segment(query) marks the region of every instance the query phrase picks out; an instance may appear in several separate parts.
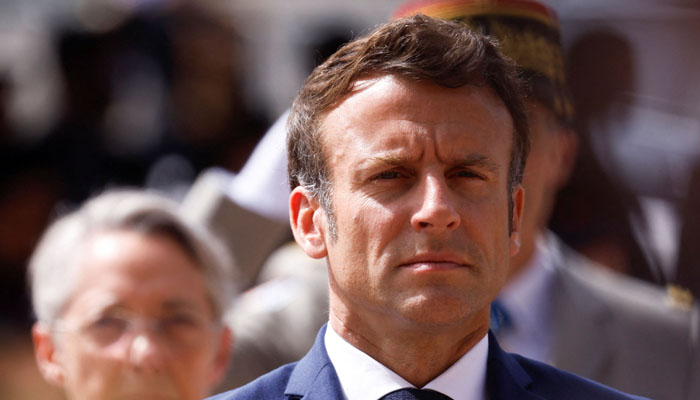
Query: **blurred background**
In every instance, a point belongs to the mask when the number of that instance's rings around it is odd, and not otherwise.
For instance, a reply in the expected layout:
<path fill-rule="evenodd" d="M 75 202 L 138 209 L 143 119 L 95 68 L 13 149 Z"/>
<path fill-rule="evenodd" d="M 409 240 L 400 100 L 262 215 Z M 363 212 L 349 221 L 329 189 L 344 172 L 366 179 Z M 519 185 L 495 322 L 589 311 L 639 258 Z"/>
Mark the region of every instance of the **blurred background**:
<path fill-rule="evenodd" d="M 339 44 L 386 20 L 402 0 L 311 1 L 245 0 L 1 0 L 0 5 L 0 344 L 0 398 L 61 398 L 61 393 L 45 384 L 34 364 L 29 332 L 32 318 L 26 293 L 25 264 L 41 232 L 53 216 L 107 187 L 119 185 L 159 188 L 180 199 L 201 171 L 214 166 L 237 172 L 268 127 L 289 105 L 307 74 L 324 53 L 332 52 Z M 575 127 L 581 138 L 580 154 L 572 181 L 561 193 L 551 226 L 568 244 L 610 268 L 661 285 L 676 283 L 700 295 L 700 170 L 700 9 L 697 0 L 544 0 L 559 13 L 571 89 L 576 109 Z"/>

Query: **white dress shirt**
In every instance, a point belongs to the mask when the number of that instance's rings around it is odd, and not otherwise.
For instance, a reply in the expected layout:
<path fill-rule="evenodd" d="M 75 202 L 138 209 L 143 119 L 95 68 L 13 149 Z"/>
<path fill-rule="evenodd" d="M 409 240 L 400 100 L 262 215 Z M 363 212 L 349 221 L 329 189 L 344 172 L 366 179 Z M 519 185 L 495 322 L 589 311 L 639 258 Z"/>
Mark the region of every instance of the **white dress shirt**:
<path fill-rule="evenodd" d="M 519 275 L 505 285 L 497 298 L 506 309 L 512 323 L 512 327 L 498 334 L 498 342 L 506 351 L 520 354 L 526 357 L 545 362 L 551 363 L 552 325 L 550 314 L 552 284 L 555 271 L 556 250 L 550 247 L 546 236 L 540 235 L 537 240 L 535 251 L 529 265 L 524 268 Z"/>
<path fill-rule="evenodd" d="M 339 379 L 346 400 L 368 400 L 377 399 L 393 391 L 403 388 L 413 388 L 414 386 L 386 367 L 346 341 L 328 324 L 324 339 L 327 352 Z M 485 382 L 488 351 L 488 336 L 485 335 L 478 343 L 449 368 L 422 388 L 435 390 L 444 394 L 455 400 L 486 400 Z"/>

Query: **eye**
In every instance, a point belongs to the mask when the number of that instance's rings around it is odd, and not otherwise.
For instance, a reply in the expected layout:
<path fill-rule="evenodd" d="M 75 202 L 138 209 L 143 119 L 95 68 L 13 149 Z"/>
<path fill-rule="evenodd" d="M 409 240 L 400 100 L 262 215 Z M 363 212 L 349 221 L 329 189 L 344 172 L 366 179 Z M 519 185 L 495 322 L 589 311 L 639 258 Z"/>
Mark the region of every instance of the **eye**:
<path fill-rule="evenodd" d="M 90 328 L 95 329 L 101 329 L 105 330 L 112 329 L 117 329 L 125 327 L 127 325 L 127 321 L 122 318 L 114 316 L 101 316 L 95 321 L 90 325 Z"/>
<path fill-rule="evenodd" d="M 380 173 L 377 177 L 377 179 L 394 179 L 399 177 L 401 175 L 396 171 L 387 171 Z"/>
<path fill-rule="evenodd" d="M 479 179 L 483 180 L 484 179 L 483 175 L 482 175 L 477 172 L 470 169 L 468 169 L 460 168 L 453 171 L 452 172 L 449 176 L 450 177 L 460 178 Z"/>
<path fill-rule="evenodd" d="M 204 319 L 194 314 L 183 313 L 181 314 L 174 314 L 159 320 L 159 329 L 165 334 L 171 337 L 181 337 L 191 335 L 206 329 L 207 323 Z"/>
<path fill-rule="evenodd" d="M 104 345 L 114 342 L 128 329 L 128 321 L 122 318 L 115 316 L 106 315 L 100 317 L 88 326 L 86 330 L 87 335 L 92 338 L 95 342 Z"/>
<path fill-rule="evenodd" d="M 176 314 L 164 318 L 161 322 L 165 329 L 169 328 L 188 327 L 197 326 L 201 325 L 201 320 L 193 315 L 187 314 Z"/>
<path fill-rule="evenodd" d="M 159 321 L 159 328 L 162 335 L 174 345 L 181 346 L 191 346 L 203 341 L 206 335 L 207 329 L 207 321 L 200 317 L 192 314 L 183 313 L 171 315 L 164 318 Z"/>
<path fill-rule="evenodd" d="M 408 175 L 405 172 L 397 169 L 393 169 L 391 170 L 383 171 L 375 175 L 370 179 L 375 180 L 390 180 L 402 178 L 406 177 Z"/>

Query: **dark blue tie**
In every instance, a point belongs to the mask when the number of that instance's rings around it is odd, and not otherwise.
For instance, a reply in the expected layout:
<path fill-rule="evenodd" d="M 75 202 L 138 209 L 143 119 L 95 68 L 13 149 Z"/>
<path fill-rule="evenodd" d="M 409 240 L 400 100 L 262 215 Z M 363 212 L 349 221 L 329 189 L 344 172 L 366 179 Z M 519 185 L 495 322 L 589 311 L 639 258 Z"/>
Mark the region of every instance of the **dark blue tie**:
<path fill-rule="evenodd" d="M 389 393 L 379 399 L 380 400 L 452 400 L 450 397 L 434 390 L 426 389 L 404 388 Z"/>

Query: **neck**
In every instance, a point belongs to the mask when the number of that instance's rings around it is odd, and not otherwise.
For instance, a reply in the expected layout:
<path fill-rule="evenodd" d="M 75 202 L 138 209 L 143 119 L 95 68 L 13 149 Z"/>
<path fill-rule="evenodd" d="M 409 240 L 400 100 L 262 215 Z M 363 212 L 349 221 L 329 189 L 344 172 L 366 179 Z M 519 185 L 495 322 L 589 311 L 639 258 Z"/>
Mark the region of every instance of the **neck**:
<path fill-rule="evenodd" d="M 376 317 L 354 315 L 331 299 L 330 322 L 333 329 L 345 340 L 355 347 L 364 352 L 415 386 L 421 388 L 445 371 L 480 341 L 488 331 L 489 307 L 481 311 L 467 323 L 456 324 L 448 327 L 436 327 L 429 324 L 422 325 L 404 321 L 394 321 L 385 315 Z"/>

